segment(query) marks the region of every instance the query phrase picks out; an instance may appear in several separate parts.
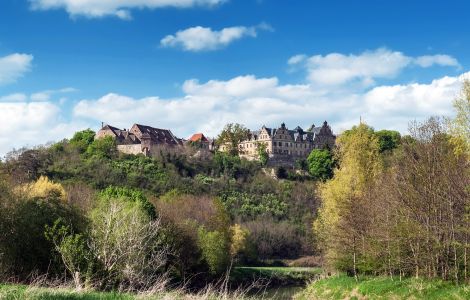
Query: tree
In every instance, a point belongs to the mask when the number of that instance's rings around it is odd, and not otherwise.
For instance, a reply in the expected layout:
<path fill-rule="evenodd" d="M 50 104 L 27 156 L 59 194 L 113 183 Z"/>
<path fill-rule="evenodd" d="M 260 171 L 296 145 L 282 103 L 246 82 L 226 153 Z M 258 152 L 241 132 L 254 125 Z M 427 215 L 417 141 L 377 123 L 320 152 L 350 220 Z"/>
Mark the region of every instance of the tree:
<path fill-rule="evenodd" d="M 381 153 L 387 151 L 391 151 L 394 149 L 396 149 L 399 145 L 401 141 L 401 136 L 399 132 L 398 131 L 388 130 L 381 130 L 375 132 L 376 136 L 378 137 L 379 149 Z"/>
<path fill-rule="evenodd" d="M 264 166 L 267 164 L 269 158 L 269 154 L 267 152 L 267 147 L 266 143 L 262 142 L 258 142 L 256 143 L 258 158 L 261 164 Z"/>
<path fill-rule="evenodd" d="M 455 118 L 450 120 L 450 131 L 453 137 L 452 139 L 453 143 L 457 145 L 457 151 L 466 151 L 470 156 L 470 79 L 465 79 L 463 83 L 461 92 L 459 96 L 455 99 L 453 103 L 456 114 Z"/>
<path fill-rule="evenodd" d="M 159 219 L 152 220 L 145 209 L 140 206 L 138 202 L 128 201 L 122 201 L 122 199 L 111 198 L 104 201 L 98 201 L 98 206 L 91 212 L 90 237 L 88 244 L 101 270 L 97 274 L 101 276 L 94 279 L 100 283 L 102 288 L 118 287 L 122 290 L 134 291 L 151 289 L 157 282 L 162 274 L 167 259 L 168 247 L 161 239 L 162 229 Z"/>
<path fill-rule="evenodd" d="M 332 153 L 329 150 L 325 149 L 324 150 L 314 149 L 309 155 L 307 159 L 308 165 L 308 170 L 310 174 L 316 179 L 325 180 L 330 179 L 333 175 L 334 162 Z"/>
<path fill-rule="evenodd" d="M 126 187 L 118 187 L 110 186 L 100 192 L 100 197 L 105 200 L 113 199 L 120 199 L 124 201 L 129 201 L 135 203 L 140 207 L 147 213 L 150 218 L 154 219 L 158 216 L 156 214 L 155 207 L 148 200 L 145 196 L 141 191 Z"/>
<path fill-rule="evenodd" d="M 94 131 L 90 129 L 86 129 L 86 130 L 76 132 L 70 141 L 70 144 L 76 147 L 79 151 L 81 153 L 85 152 L 90 144 L 92 144 L 95 138 L 95 133 Z"/>
<path fill-rule="evenodd" d="M 349 271 L 355 275 L 360 263 L 365 263 L 365 254 L 360 244 L 368 236 L 368 227 L 371 223 L 368 214 L 368 208 L 370 204 L 365 201 L 365 195 L 381 172 L 382 166 L 380 157 L 378 140 L 370 127 L 364 124 L 359 124 L 338 138 L 336 150 L 336 159 L 340 161 L 339 167 L 335 170 L 333 179 L 321 185 L 321 192 L 322 203 L 318 213 L 318 217 L 314 223 L 314 230 L 322 246 L 328 262 L 332 265 L 340 269 Z"/>
<path fill-rule="evenodd" d="M 223 232 L 217 230 L 211 231 L 206 230 L 202 225 L 198 231 L 198 244 L 202 251 L 202 257 L 206 262 L 209 268 L 210 273 L 214 275 L 220 274 L 225 271 L 230 261 L 230 243 L 227 235 Z"/>
<path fill-rule="evenodd" d="M 67 197 L 64 189 L 61 184 L 50 181 L 48 177 L 41 176 L 38 180 L 32 183 L 26 184 L 22 186 L 19 190 L 23 192 L 27 197 L 32 198 L 45 198 L 49 199 L 53 198 L 58 199 L 65 202 Z"/>
<path fill-rule="evenodd" d="M 116 146 L 116 142 L 114 138 L 110 136 L 106 136 L 106 137 L 94 140 L 88 147 L 86 151 L 86 153 L 89 157 L 102 158 L 107 158 L 109 159 L 115 157 L 117 153 Z"/>
<path fill-rule="evenodd" d="M 238 145 L 241 141 L 246 140 L 249 136 L 250 131 L 243 125 L 236 123 L 228 123 L 224 128 L 217 138 L 217 142 L 219 146 L 224 144 L 228 148 L 228 152 L 233 155 L 238 155 Z"/>

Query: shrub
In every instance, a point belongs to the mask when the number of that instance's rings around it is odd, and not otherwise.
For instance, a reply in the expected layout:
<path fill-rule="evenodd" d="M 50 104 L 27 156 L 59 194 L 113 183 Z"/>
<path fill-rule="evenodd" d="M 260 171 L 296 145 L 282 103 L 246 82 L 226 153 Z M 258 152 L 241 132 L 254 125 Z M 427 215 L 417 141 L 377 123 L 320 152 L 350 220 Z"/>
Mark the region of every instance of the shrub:
<path fill-rule="evenodd" d="M 110 136 L 106 136 L 106 137 L 94 140 L 91 144 L 89 144 L 87 148 L 86 153 L 88 157 L 105 158 L 109 159 L 117 156 L 116 142 L 114 138 Z"/>
<path fill-rule="evenodd" d="M 86 129 L 86 130 L 76 132 L 70 141 L 70 144 L 78 149 L 79 152 L 82 153 L 86 151 L 89 145 L 91 145 L 94 141 L 95 136 L 95 132 L 94 131 L 90 129 Z"/>
<path fill-rule="evenodd" d="M 230 244 L 228 238 L 224 232 L 216 231 L 207 231 L 203 226 L 198 229 L 198 245 L 202 251 L 202 257 L 208 265 L 210 273 L 214 275 L 220 274 L 225 271 L 230 261 Z"/>
<path fill-rule="evenodd" d="M 260 259 L 287 258 L 295 258 L 299 256 L 302 248 L 301 238 L 294 226 L 286 222 L 277 223 L 268 219 L 263 219 L 244 223 L 243 226 L 247 228 L 250 233 L 249 239 L 256 247 L 258 255 Z"/>
<path fill-rule="evenodd" d="M 119 199 L 123 201 L 128 201 L 136 204 L 145 211 L 150 218 L 155 219 L 156 217 L 155 207 L 148 200 L 141 191 L 136 190 L 131 188 L 123 187 L 118 187 L 110 186 L 100 192 L 100 198 L 105 201 L 112 199 Z"/>
<path fill-rule="evenodd" d="M 124 201 L 120 199 L 111 198 L 106 201 L 100 201 L 97 207 L 91 212 L 90 248 L 103 272 L 95 280 L 99 282 L 102 287 L 117 287 L 121 289 L 133 291 L 150 289 L 162 274 L 166 260 L 168 249 L 161 236 L 162 230 L 159 220 L 152 220 L 145 209 L 140 206 L 138 202 Z"/>

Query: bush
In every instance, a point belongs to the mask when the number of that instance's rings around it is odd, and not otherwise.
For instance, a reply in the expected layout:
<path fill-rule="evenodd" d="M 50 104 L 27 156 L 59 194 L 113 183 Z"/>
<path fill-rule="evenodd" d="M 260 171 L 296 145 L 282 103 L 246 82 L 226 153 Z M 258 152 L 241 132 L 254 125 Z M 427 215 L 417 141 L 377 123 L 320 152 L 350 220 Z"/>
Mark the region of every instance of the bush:
<path fill-rule="evenodd" d="M 156 219 L 156 214 L 155 207 L 148 200 L 141 191 L 125 187 L 117 187 L 111 186 L 101 191 L 99 195 L 102 200 L 107 201 L 111 199 L 119 199 L 123 201 L 128 201 L 134 203 L 139 206 L 142 210 L 146 212 L 148 216 L 152 219 Z"/>
<path fill-rule="evenodd" d="M 86 153 L 88 157 L 105 158 L 109 159 L 117 156 L 116 142 L 114 138 L 110 136 L 106 136 L 106 137 L 94 140 L 87 148 Z"/>
<path fill-rule="evenodd" d="M 198 245 L 201 249 L 202 253 L 202 257 L 207 264 L 209 268 L 210 273 L 214 275 L 220 274 L 226 270 L 229 264 L 230 260 L 230 243 L 227 236 L 224 232 L 216 231 L 207 231 L 204 227 L 200 227 L 198 231 Z"/>
<path fill-rule="evenodd" d="M 19 279 L 24 281 L 33 272 L 37 272 L 43 274 L 47 272 L 52 275 L 60 274 L 63 270 L 59 257 L 54 255 L 54 245 L 45 236 L 44 231 L 46 226 L 52 226 L 57 219 L 61 219 L 72 227 L 78 232 L 84 231 L 86 222 L 82 215 L 76 210 L 65 203 L 55 195 L 46 194 L 42 197 L 37 197 L 29 198 L 20 194 L 6 192 L 0 198 L 0 229 L 2 233 L 0 236 L 0 267 L 4 270 L 0 272 L 6 275 L 15 276 Z"/>
<path fill-rule="evenodd" d="M 242 225 L 250 231 L 249 239 L 256 247 L 259 259 L 293 258 L 298 257 L 301 252 L 302 248 L 301 236 L 299 235 L 294 226 L 287 223 L 288 222 L 275 223 L 274 221 L 267 219 L 263 219 L 245 223 Z"/>
<path fill-rule="evenodd" d="M 161 215 L 162 221 L 165 227 L 170 228 L 167 236 L 172 245 L 172 249 L 174 254 L 174 260 L 170 262 L 181 277 L 189 275 L 194 275 L 204 270 L 208 270 L 212 274 L 217 273 L 221 270 L 226 261 L 229 254 L 230 240 L 230 220 L 222 204 L 216 199 L 206 196 L 202 196 L 180 195 L 170 199 L 161 200 L 157 202 L 157 209 Z"/>
<path fill-rule="evenodd" d="M 121 199 L 111 198 L 106 201 L 100 201 L 97 208 L 91 212 L 90 243 L 90 248 L 101 270 L 94 279 L 104 288 L 118 287 L 121 289 L 133 291 L 150 289 L 155 284 L 159 277 L 163 273 L 166 262 L 168 247 L 164 242 L 163 232 L 159 220 L 152 220 L 145 209 L 137 202 L 127 201 Z"/>
<path fill-rule="evenodd" d="M 86 130 L 76 132 L 70 141 L 70 144 L 76 148 L 77 148 L 80 153 L 84 153 L 87 149 L 94 141 L 95 136 L 95 132 L 94 131 L 90 129 L 86 129 Z"/>

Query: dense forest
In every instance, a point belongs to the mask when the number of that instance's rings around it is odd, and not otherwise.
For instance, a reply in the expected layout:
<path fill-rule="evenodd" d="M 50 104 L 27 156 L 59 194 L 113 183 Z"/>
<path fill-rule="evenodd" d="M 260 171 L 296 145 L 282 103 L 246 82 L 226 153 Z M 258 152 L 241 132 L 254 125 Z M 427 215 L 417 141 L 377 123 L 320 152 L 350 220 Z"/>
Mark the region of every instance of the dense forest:
<path fill-rule="evenodd" d="M 469 281 L 470 195 L 469 143 L 470 83 L 466 82 L 461 96 L 455 100 L 456 116 L 453 120 L 434 117 L 424 122 L 410 124 L 409 135 L 401 136 L 397 131 L 376 130 L 362 123 L 340 134 L 335 149 L 314 150 L 305 161 L 298 161 L 295 169 L 277 168 L 271 171 L 265 167 L 265 159 L 250 161 L 240 159 L 235 151 L 200 154 L 196 146 L 183 149 L 161 149 L 159 157 L 151 157 L 118 154 L 113 138 L 94 139 L 95 132 L 88 130 L 77 132 L 71 139 L 32 149 L 22 149 L 9 153 L 0 167 L 0 280 L 28 282 L 45 273 L 50 278 L 72 280 L 77 287 L 93 287 L 104 290 L 148 291 L 172 284 L 184 284 L 196 289 L 223 276 L 233 265 L 257 265 L 309 256 L 322 258 L 317 261 L 328 272 L 342 271 L 357 279 L 359 274 L 440 278 L 460 283 Z M 238 139 L 244 126 L 229 124 L 220 135 L 221 139 Z"/>

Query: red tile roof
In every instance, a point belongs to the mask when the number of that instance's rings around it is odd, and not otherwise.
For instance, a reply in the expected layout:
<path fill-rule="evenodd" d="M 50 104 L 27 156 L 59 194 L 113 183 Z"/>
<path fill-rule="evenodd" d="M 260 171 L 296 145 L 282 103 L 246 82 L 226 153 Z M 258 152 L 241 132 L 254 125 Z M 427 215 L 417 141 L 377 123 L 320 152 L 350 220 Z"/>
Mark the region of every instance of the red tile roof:
<path fill-rule="evenodd" d="M 193 134 L 189 139 L 189 141 L 196 142 L 200 141 L 204 142 L 208 142 L 207 138 L 201 133 L 195 133 L 197 134 Z"/>

